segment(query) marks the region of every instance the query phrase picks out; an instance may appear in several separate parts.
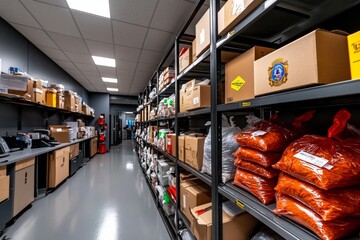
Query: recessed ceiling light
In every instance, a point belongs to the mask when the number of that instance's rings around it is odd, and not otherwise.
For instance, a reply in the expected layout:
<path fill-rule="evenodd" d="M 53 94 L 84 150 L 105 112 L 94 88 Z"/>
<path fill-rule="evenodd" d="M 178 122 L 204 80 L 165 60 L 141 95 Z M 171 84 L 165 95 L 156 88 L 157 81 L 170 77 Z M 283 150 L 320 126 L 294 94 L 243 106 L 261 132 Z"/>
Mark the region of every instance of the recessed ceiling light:
<path fill-rule="evenodd" d="M 67 1 L 69 8 L 80 11 L 85 12 L 92 14 L 98 15 L 103 17 L 110 18 L 109 0 L 67 0 Z"/>
<path fill-rule="evenodd" d="M 93 59 L 96 65 L 112 67 L 116 67 L 115 59 L 103 57 L 96 56 L 92 56 Z"/>
<path fill-rule="evenodd" d="M 108 91 L 111 91 L 118 92 L 118 88 L 107 88 Z"/>
<path fill-rule="evenodd" d="M 113 83 L 117 83 L 117 79 L 116 78 L 112 78 L 102 77 L 102 80 L 105 82 Z"/>

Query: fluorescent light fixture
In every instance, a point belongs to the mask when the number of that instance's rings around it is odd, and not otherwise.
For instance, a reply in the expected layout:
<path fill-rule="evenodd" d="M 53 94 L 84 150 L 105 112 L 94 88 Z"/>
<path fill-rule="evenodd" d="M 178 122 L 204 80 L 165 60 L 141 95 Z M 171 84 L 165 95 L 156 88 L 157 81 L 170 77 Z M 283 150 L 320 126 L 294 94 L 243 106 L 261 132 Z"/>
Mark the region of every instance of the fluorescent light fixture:
<path fill-rule="evenodd" d="M 116 78 L 112 78 L 102 77 L 102 79 L 104 82 L 113 83 L 117 83 L 118 82 Z"/>
<path fill-rule="evenodd" d="M 107 88 L 108 91 L 111 91 L 118 92 L 118 88 Z"/>
<path fill-rule="evenodd" d="M 100 16 L 108 18 L 110 18 L 109 0 L 67 0 L 67 1 L 69 8 L 80 11 Z"/>
<path fill-rule="evenodd" d="M 125 114 L 133 114 L 133 112 L 125 112 Z"/>
<path fill-rule="evenodd" d="M 96 56 L 92 56 L 93 59 L 96 65 L 112 67 L 116 67 L 115 59 L 103 57 Z"/>

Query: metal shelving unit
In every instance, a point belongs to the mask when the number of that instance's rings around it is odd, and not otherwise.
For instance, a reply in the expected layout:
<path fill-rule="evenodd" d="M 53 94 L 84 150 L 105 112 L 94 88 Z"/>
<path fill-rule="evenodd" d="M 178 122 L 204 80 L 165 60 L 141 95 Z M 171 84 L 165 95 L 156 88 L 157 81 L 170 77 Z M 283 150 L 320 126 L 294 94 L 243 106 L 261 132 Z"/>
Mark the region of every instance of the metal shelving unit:
<path fill-rule="evenodd" d="M 178 148 L 176 144 L 176 157 L 171 155 L 155 146 L 150 144 L 158 153 L 176 163 L 177 189 L 181 188 L 179 174 L 181 169 L 187 170 L 212 188 L 213 219 L 212 240 L 222 240 L 222 207 L 221 200 L 223 196 L 234 202 L 280 235 L 287 239 L 319 239 L 315 234 L 294 222 L 278 216 L 273 213 L 276 204 L 264 205 L 251 194 L 229 183 L 223 184 L 221 180 L 221 138 L 221 114 L 238 112 L 245 113 L 249 111 L 269 109 L 275 110 L 279 109 L 297 109 L 360 104 L 360 81 L 351 80 L 337 83 L 300 89 L 263 96 L 228 104 L 218 104 L 218 83 L 221 78 L 221 51 L 232 49 L 239 53 L 245 52 L 255 45 L 278 48 L 320 26 L 322 22 L 340 14 L 349 9 L 360 4 L 360 0 L 346 0 L 342 1 L 332 0 L 313 1 L 301 0 L 266 0 L 238 24 L 225 36 L 221 38 L 217 34 L 217 15 L 220 5 L 220 0 L 210 0 L 210 48 L 201 55 L 191 64 L 179 74 L 178 59 L 180 44 L 189 44 L 195 37 L 184 34 L 205 0 L 197 0 L 194 4 L 194 8 L 176 37 L 174 46 L 170 49 L 174 51 L 175 81 L 157 93 L 157 104 L 161 97 L 169 96 L 176 92 L 176 113 L 174 117 L 168 118 L 160 118 L 151 122 L 167 121 L 175 121 L 175 132 L 179 137 L 180 131 L 180 120 L 196 118 L 211 119 L 212 125 L 217 127 L 211 128 L 212 155 L 212 176 L 200 172 L 185 163 L 178 160 Z M 211 85 L 211 107 L 192 111 L 179 113 L 179 91 L 182 83 L 194 77 L 210 75 Z M 189 224 L 180 209 L 180 197 L 177 193 L 175 221 L 183 220 L 187 228 L 190 228 Z M 160 63 L 157 73 L 158 75 L 165 60 Z M 274 22 L 281 23 L 274 26 Z M 203 70 L 208 69 L 208 74 Z M 177 225 L 176 231 L 180 230 Z M 165 58 L 169 57 L 168 53 Z"/>

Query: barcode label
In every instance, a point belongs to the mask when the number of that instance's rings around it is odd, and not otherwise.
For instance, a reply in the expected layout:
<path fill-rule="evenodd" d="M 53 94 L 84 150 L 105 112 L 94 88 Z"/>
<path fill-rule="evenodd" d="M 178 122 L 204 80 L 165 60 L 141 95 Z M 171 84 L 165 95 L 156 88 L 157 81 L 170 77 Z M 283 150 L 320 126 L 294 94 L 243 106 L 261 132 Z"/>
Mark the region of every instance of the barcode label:
<path fill-rule="evenodd" d="M 328 164 L 328 160 L 313 155 L 305 152 L 303 151 L 302 151 L 298 153 L 293 156 L 295 157 L 306 162 L 310 163 L 319 167 L 323 167 L 327 169 L 330 168 L 329 171 L 332 167 L 332 166 Z"/>
<path fill-rule="evenodd" d="M 265 135 L 267 132 L 259 130 L 257 131 L 256 131 L 251 134 L 253 136 L 251 137 L 261 136 Z"/>

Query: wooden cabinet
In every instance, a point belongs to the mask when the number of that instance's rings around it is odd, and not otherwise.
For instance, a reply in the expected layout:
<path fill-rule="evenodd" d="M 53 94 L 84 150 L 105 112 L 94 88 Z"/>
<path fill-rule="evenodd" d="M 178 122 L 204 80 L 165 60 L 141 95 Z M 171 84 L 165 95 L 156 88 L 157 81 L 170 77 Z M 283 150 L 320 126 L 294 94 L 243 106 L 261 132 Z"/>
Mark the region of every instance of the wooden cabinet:
<path fill-rule="evenodd" d="M 34 199 L 35 165 L 35 158 L 29 158 L 29 159 L 19 162 L 18 161 L 15 165 L 14 192 L 13 207 L 13 216 L 15 216 L 30 204 L 32 203 Z"/>
<path fill-rule="evenodd" d="M 74 144 L 70 146 L 70 160 L 71 160 L 79 156 L 79 143 L 75 144 Z"/>
<path fill-rule="evenodd" d="M 1 166 L 0 169 L 0 202 L 1 202 L 9 198 L 9 188 L 10 190 L 9 183 L 9 176 L 7 176 L 6 167 L 7 166 Z"/>
<path fill-rule="evenodd" d="M 93 157 L 97 152 L 97 148 L 98 142 L 97 138 L 92 138 L 90 141 L 90 157 Z"/>
<path fill-rule="evenodd" d="M 51 188 L 55 188 L 69 176 L 69 161 L 70 147 L 67 147 L 60 149 L 53 152 L 49 154 L 49 161 L 48 180 L 48 187 Z"/>

